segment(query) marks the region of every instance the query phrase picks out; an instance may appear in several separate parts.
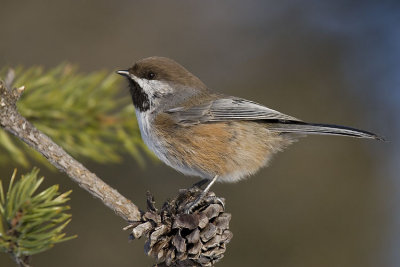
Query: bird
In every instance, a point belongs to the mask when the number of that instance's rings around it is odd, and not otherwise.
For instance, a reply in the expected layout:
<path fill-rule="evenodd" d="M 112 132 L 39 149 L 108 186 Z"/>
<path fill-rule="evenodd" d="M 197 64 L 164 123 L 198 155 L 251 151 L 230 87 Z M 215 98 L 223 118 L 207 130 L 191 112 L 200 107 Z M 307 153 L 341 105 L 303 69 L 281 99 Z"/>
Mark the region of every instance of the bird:
<path fill-rule="evenodd" d="M 199 177 L 209 182 L 199 197 L 188 210 L 189 214 L 199 204 L 215 182 L 237 182 L 246 178 L 257 172 L 261 168 L 267 165 L 273 155 L 287 147 L 300 137 L 311 134 L 336 135 L 370 139 L 383 140 L 383 138 L 374 133 L 345 126 L 317 123 L 309 123 L 249 100 L 216 92 L 207 87 L 200 79 L 172 59 L 154 56 L 145 58 L 138 61 L 131 67 L 125 70 L 120 70 L 116 72 L 127 78 L 130 92 L 142 138 L 145 144 L 163 162 L 174 169 L 186 175 Z"/>

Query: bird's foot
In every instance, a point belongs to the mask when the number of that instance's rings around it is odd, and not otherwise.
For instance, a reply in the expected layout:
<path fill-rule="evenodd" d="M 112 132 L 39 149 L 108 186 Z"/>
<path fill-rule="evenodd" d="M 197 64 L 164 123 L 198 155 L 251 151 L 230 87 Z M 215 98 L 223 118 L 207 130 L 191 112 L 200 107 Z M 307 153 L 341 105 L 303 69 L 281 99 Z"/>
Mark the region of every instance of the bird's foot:
<path fill-rule="evenodd" d="M 185 207 L 185 213 L 188 214 L 192 213 L 202 202 L 205 197 L 210 195 L 210 196 L 212 195 L 208 193 L 211 187 L 216 181 L 218 177 L 218 175 L 215 175 L 213 179 L 210 181 L 209 182 L 207 186 L 200 194 L 196 199 L 196 200 L 188 204 L 189 205 L 186 209 Z M 198 185 L 192 189 L 198 189 L 200 184 L 200 186 L 209 181 L 205 179 L 206 180 L 203 180 L 194 185 L 194 186 Z M 213 197 L 215 197 L 215 194 L 213 194 Z"/>
<path fill-rule="evenodd" d="M 204 194 L 204 192 L 203 192 L 192 202 L 188 203 L 184 210 L 185 215 L 186 214 L 191 214 L 203 204 L 220 204 L 225 210 L 225 203 L 224 199 L 217 197 L 213 192 L 209 192 Z"/>

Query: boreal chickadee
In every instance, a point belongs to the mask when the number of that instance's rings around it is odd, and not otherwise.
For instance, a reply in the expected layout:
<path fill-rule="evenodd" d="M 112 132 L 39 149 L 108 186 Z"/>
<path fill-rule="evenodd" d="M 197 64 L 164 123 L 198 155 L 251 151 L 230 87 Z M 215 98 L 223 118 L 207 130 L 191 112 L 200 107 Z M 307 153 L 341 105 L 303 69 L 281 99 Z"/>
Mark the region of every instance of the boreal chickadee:
<path fill-rule="evenodd" d="M 348 127 L 335 125 L 311 123 L 304 122 L 296 118 L 279 112 L 249 100 L 217 93 L 209 89 L 202 81 L 176 62 L 164 57 L 150 57 L 137 61 L 130 69 L 116 72 L 129 80 L 130 91 L 142 137 L 147 146 L 165 163 L 175 169 L 187 175 L 198 176 L 211 181 L 204 191 L 204 195 L 215 181 L 228 182 L 236 182 L 254 173 L 267 164 L 273 154 L 282 150 L 300 136 L 311 134 L 337 135 L 384 140 L 374 133 Z"/>

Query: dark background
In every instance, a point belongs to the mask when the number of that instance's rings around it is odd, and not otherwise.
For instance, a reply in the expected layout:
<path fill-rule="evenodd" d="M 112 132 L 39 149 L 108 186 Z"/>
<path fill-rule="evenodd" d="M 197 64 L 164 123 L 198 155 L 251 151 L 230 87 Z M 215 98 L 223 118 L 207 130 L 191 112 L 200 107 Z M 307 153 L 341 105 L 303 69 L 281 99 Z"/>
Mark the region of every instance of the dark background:
<path fill-rule="evenodd" d="M 227 210 L 233 214 L 231 225 L 234 237 L 223 260 L 217 266 L 347 266 L 351 267 L 400 266 L 399 191 L 400 82 L 400 1 L 374 1 L 156 1 L 1 1 L 0 12 L 0 66 L 43 65 L 50 68 L 65 61 L 79 64 L 82 71 L 105 69 L 114 70 L 129 67 L 135 60 L 154 55 L 171 57 L 181 63 L 215 90 L 257 101 L 282 112 L 308 121 L 342 124 L 376 132 L 391 140 L 387 143 L 339 137 L 312 136 L 302 140 L 274 158 L 270 167 L 262 170 L 252 178 L 236 184 L 218 184 L 212 189 L 227 200 Z M 63 190 L 73 189 L 71 205 L 73 218 L 67 232 L 80 235 L 78 239 L 57 245 L 49 251 L 33 257 L 33 266 L 151 266 L 153 260 L 143 254 L 143 239 L 128 244 L 127 233 L 121 230 L 125 222 L 63 175 L 42 168 L 41 174 L 46 176 L 48 184 L 59 183 Z M 86 159 L 85 164 L 123 194 L 143 208 L 145 191 L 151 189 L 159 203 L 198 180 L 185 177 L 160 163 L 149 160 L 145 168 L 141 168 L 129 157 L 122 164 L 100 165 Z M 0 163 L 0 177 L 4 180 L 9 178 L 14 167 Z M 0 254 L 0 266 L 14 266 L 8 255 Z M 115 89 L 127 94 L 125 87 Z"/>

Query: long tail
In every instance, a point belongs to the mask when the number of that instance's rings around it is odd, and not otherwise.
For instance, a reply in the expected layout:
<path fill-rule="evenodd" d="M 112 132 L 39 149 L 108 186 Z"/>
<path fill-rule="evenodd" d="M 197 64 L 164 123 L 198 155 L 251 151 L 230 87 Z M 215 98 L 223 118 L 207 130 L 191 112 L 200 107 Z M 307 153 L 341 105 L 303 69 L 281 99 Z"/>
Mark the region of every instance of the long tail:
<path fill-rule="evenodd" d="M 348 136 L 360 138 L 366 138 L 379 140 L 384 141 L 386 140 L 384 138 L 376 134 L 366 131 L 344 126 L 336 125 L 325 124 L 309 123 L 298 121 L 281 121 L 276 123 L 272 123 L 268 125 L 268 129 L 272 131 L 276 131 L 286 133 L 311 134 L 316 134 L 337 135 Z"/>

